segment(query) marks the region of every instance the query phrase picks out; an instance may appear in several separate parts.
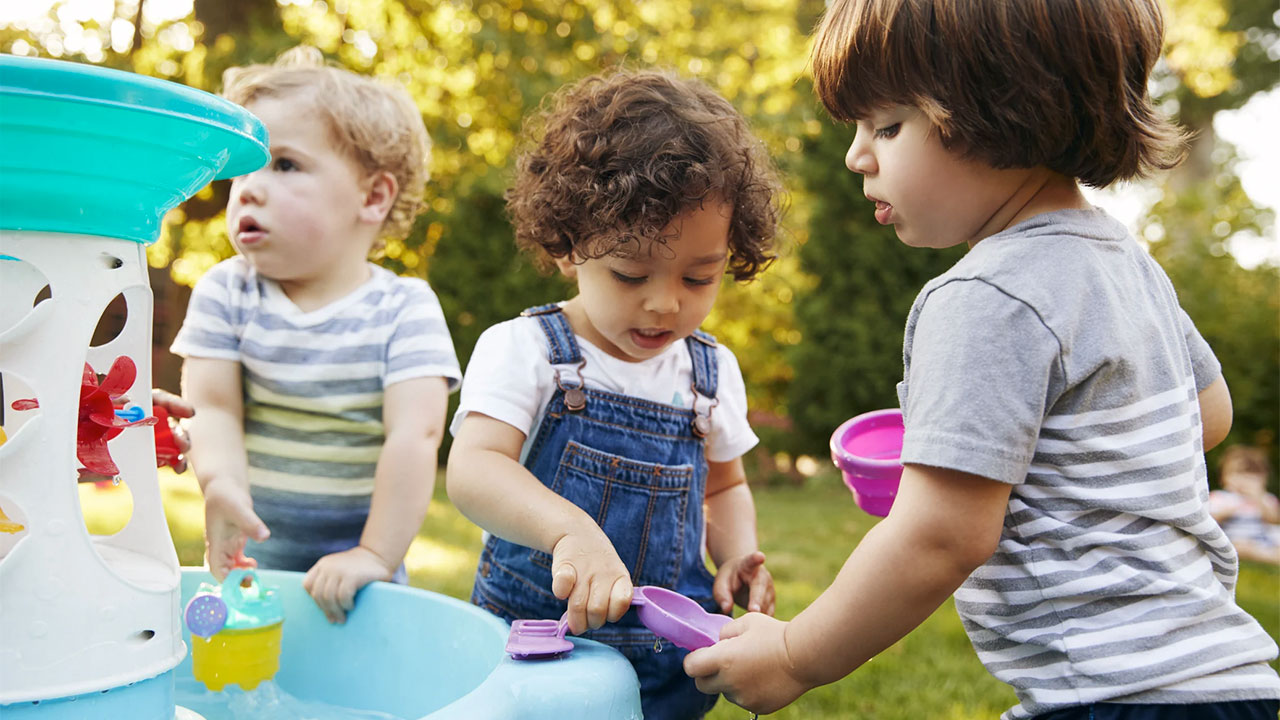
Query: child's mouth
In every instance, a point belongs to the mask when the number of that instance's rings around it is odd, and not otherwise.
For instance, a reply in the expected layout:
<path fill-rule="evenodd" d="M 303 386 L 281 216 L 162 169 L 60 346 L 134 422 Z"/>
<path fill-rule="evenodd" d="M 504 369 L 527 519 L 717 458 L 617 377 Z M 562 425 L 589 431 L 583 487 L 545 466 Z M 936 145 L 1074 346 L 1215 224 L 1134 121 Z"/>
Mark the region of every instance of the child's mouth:
<path fill-rule="evenodd" d="M 250 218 L 243 218 L 239 223 L 236 232 L 235 237 L 238 243 L 245 246 L 256 244 L 265 238 L 266 231 Z"/>
<path fill-rule="evenodd" d="M 875 203 L 875 218 L 881 225 L 889 224 L 892 214 L 893 206 L 886 202 L 877 200 Z"/>
<path fill-rule="evenodd" d="M 630 332 L 632 341 L 636 346 L 646 349 L 657 349 L 662 347 L 667 344 L 671 335 L 671 331 L 667 330 L 645 329 L 634 329 Z"/>

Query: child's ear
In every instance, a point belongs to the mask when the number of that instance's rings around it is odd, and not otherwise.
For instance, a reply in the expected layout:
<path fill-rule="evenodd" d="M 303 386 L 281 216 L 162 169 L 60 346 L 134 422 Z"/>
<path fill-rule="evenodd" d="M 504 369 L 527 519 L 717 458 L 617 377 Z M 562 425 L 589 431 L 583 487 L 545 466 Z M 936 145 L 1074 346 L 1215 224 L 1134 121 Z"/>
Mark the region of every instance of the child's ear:
<path fill-rule="evenodd" d="M 576 279 L 578 264 L 574 262 L 571 255 L 566 256 L 554 259 L 556 266 L 565 277 L 571 279 Z"/>
<path fill-rule="evenodd" d="M 392 174 L 384 171 L 376 174 L 366 179 L 363 185 L 365 191 L 364 200 L 359 212 L 359 219 L 363 222 L 371 224 L 380 225 L 385 221 L 398 195 L 398 182 Z"/>

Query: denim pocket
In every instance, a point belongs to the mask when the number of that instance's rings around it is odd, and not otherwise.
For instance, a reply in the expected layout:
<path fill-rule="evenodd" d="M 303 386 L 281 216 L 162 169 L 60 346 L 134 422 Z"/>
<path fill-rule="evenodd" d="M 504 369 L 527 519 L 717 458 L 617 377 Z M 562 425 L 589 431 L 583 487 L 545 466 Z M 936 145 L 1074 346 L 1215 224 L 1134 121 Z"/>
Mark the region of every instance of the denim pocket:
<path fill-rule="evenodd" d="M 692 465 L 671 466 L 637 461 L 591 448 L 570 440 L 561 457 L 551 489 L 580 508 L 596 521 L 609 538 L 619 556 L 630 572 L 633 584 L 672 587 L 678 579 L 685 546 L 685 521 L 695 469 Z M 535 564 L 550 568 L 551 556 L 534 550 L 529 559 Z"/>

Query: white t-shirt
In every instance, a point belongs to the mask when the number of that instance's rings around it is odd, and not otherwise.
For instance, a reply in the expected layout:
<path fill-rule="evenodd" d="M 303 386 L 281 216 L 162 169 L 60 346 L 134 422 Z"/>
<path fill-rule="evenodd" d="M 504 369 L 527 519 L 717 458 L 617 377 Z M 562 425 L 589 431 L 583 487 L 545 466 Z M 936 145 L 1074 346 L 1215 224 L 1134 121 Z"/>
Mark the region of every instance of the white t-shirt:
<path fill-rule="evenodd" d="M 459 405 L 449 430 L 456 435 L 466 414 L 476 411 L 511 425 L 527 435 L 520 460 L 525 461 L 531 439 L 556 388 L 556 371 L 560 370 L 565 386 L 578 384 L 576 364 L 551 365 L 545 335 L 536 317 L 520 317 L 489 327 L 477 341 L 464 376 Z M 575 336 L 586 365 L 582 370 L 583 382 L 591 388 L 689 409 L 694 401 L 692 361 L 685 341 L 674 343 L 659 355 L 639 362 L 628 362 L 609 355 L 580 336 Z M 710 415 L 712 428 L 706 439 L 706 458 L 712 462 L 732 461 L 753 447 L 759 441 L 748 423 L 745 387 L 735 355 L 722 344 L 715 348 L 718 370 L 717 396 L 714 402 L 699 394 L 696 399 L 698 411 L 705 415 L 708 407 L 718 401 Z"/>

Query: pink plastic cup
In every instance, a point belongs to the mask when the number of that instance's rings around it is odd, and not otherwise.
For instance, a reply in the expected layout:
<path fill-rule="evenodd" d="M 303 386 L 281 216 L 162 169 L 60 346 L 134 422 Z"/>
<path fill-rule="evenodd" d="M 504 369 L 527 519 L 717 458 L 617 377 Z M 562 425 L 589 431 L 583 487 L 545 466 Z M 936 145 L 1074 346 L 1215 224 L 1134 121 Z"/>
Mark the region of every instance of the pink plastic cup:
<path fill-rule="evenodd" d="M 899 459 L 903 443 L 904 427 L 901 411 L 897 409 L 884 409 L 861 414 L 841 424 L 833 434 L 830 443 L 833 462 L 841 471 L 845 482 L 853 494 L 856 504 L 867 513 L 881 517 L 888 515 L 899 485 L 902 469 Z"/>

